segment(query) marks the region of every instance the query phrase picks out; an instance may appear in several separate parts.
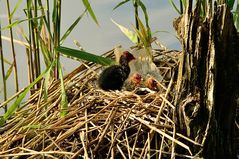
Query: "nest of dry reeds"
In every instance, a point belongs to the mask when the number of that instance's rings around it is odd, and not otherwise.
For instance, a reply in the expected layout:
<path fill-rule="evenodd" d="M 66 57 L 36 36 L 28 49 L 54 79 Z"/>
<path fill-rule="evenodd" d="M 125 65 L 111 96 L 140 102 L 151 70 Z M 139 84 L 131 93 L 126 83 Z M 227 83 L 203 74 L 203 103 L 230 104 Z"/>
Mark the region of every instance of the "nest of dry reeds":
<path fill-rule="evenodd" d="M 163 51 L 156 50 L 155 55 L 155 60 L 164 78 L 159 92 L 150 92 L 140 95 L 133 91 L 115 91 L 107 92 L 98 88 L 96 82 L 101 66 L 95 64 L 87 63 L 83 64 L 65 77 L 65 87 L 67 92 L 69 112 L 64 118 L 60 118 L 60 109 L 61 95 L 60 82 L 56 81 L 52 82 L 48 90 L 48 99 L 45 101 L 42 89 L 32 95 L 27 102 L 22 105 L 20 109 L 16 112 L 13 118 L 9 120 L 0 133 L 0 158 L 8 157 L 15 158 L 43 158 L 44 155 L 47 158 L 128 158 L 169 158 L 173 156 L 177 156 L 187 158 L 192 158 L 192 154 L 189 146 L 185 144 L 189 142 L 196 144 L 191 140 L 176 131 L 174 120 L 174 115 L 175 107 L 173 103 L 174 96 L 173 92 L 175 83 L 173 78 L 174 70 L 177 66 L 177 55 L 180 53 L 176 51 Z M 185 150 L 183 154 L 178 154 L 176 150 L 177 147 Z M 113 50 L 105 54 L 107 56 L 113 56 Z"/>

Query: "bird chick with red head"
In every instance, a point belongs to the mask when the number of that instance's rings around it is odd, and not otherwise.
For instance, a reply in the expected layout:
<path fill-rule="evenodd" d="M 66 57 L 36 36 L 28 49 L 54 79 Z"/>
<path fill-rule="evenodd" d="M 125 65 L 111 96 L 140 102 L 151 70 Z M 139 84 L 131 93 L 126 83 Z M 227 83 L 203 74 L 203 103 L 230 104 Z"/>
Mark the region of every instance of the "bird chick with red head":
<path fill-rule="evenodd" d="M 142 76 L 138 73 L 134 73 L 130 78 L 131 79 L 129 79 L 132 84 L 136 86 L 140 85 L 143 80 Z"/>
<path fill-rule="evenodd" d="M 158 82 L 152 77 L 148 77 L 150 78 L 147 78 L 145 82 L 145 86 L 154 91 L 159 91 L 158 84 Z"/>
<path fill-rule="evenodd" d="M 126 81 L 126 85 L 125 83 L 126 90 L 131 91 L 135 90 L 135 88 L 139 87 L 142 83 L 143 79 L 141 75 L 138 73 L 137 72 L 133 73 Z"/>
<path fill-rule="evenodd" d="M 98 80 L 98 84 L 100 88 L 107 91 L 110 90 L 121 90 L 122 87 L 125 81 L 128 77 L 130 73 L 130 71 L 129 62 L 135 59 L 135 58 L 132 54 L 127 51 L 125 51 L 121 56 L 119 62 L 120 65 L 113 65 L 105 69 L 100 75 Z"/>

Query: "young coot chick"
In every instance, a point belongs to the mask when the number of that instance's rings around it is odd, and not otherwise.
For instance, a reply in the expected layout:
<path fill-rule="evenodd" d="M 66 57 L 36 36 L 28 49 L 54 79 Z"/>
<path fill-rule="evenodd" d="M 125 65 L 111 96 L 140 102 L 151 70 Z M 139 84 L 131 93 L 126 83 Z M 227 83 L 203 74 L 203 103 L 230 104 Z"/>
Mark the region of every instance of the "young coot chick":
<path fill-rule="evenodd" d="M 134 73 L 130 78 L 130 81 L 131 85 L 135 86 L 139 86 L 143 80 L 142 76 L 138 73 Z"/>
<path fill-rule="evenodd" d="M 143 79 L 141 75 L 138 73 L 136 72 L 134 73 L 128 77 L 127 81 L 126 79 L 126 84 L 123 85 L 126 87 L 126 90 L 131 91 L 135 90 L 138 86 L 139 88 L 142 83 Z"/>
<path fill-rule="evenodd" d="M 158 87 L 158 83 L 157 82 L 153 77 L 150 77 L 146 80 L 145 84 L 148 88 L 154 91 L 159 91 Z"/>
<path fill-rule="evenodd" d="M 125 80 L 128 78 L 130 71 L 129 63 L 130 61 L 135 59 L 135 58 L 132 54 L 127 51 L 125 51 L 121 56 L 119 61 L 120 65 L 113 65 L 105 69 L 100 75 L 98 80 L 98 84 L 101 89 L 106 90 L 121 90 Z"/>

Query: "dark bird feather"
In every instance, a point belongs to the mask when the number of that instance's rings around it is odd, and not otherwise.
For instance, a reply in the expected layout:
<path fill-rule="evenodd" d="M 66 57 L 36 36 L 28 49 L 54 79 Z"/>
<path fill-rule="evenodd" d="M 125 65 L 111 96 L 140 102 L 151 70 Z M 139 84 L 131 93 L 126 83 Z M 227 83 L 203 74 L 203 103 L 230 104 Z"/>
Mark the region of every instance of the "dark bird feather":
<path fill-rule="evenodd" d="M 101 89 L 106 90 L 121 90 L 122 86 L 123 86 L 124 82 L 128 77 L 130 72 L 129 62 L 134 59 L 135 59 L 133 55 L 127 51 L 125 51 L 121 56 L 119 61 L 120 65 L 113 65 L 105 69 L 100 75 L 98 80 L 98 84 Z"/>

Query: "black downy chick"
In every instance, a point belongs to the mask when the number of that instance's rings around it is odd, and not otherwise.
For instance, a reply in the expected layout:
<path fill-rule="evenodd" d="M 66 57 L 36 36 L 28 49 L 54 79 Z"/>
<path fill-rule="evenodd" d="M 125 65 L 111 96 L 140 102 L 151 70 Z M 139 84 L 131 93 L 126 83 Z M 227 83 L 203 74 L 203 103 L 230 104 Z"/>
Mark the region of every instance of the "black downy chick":
<path fill-rule="evenodd" d="M 98 80 L 98 84 L 101 89 L 106 90 L 121 90 L 122 87 L 126 79 L 128 78 L 130 71 L 129 63 L 130 61 L 135 59 L 135 58 L 132 54 L 127 51 L 125 51 L 121 56 L 119 61 L 120 65 L 113 65 L 105 69 L 100 75 Z"/>

